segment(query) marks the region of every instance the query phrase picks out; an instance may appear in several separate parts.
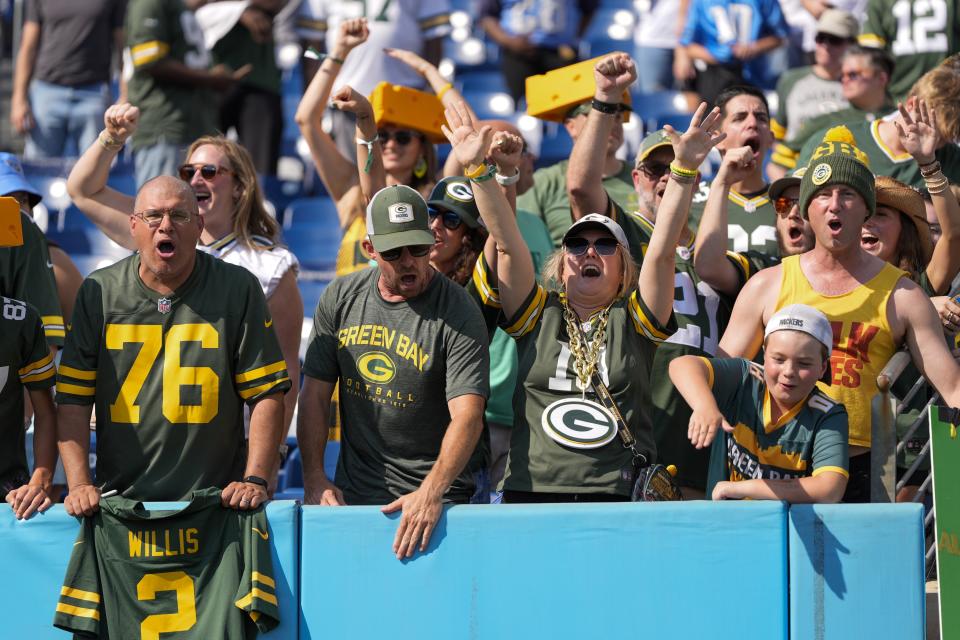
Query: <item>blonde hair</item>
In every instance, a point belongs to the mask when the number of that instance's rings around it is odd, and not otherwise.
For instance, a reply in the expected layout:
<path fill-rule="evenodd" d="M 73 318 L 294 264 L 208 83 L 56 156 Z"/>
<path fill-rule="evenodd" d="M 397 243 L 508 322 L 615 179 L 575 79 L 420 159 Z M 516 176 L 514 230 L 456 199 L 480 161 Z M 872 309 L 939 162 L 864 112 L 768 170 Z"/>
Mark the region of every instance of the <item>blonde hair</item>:
<path fill-rule="evenodd" d="M 960 54 L 956 54 L 947 58 L 939 65 L 922 76 L 913 86 L 909 95 L 922 99 L 926 102 L 929 108 L 936 111 L 939 133 L 946 141 L 951 142 L 960 139 Z"/>
<path fill-rule="evenodd" d="M 564 293 L 563 280 L 563 271 L 565 251 L 562 247 L 550 254 L 543 266 L 541 274 L 541 280 L 545 288 Z M 621 259 L 621 278 L 620 287 L 617 294 L 617 298 L 629 295 L 637 286 L 639 270 L 631 255 L 621 245 L 617 244 L 617 252 Z"/>
<path fill-rule="evenodd" d="M 201 136 L 191 144 L 186 154 L 187 162 L 199 147 L 206 145 L 214 146 L 221 151 L 228 160 L 239 194 L 235 199 L 233 217 L 233 230 L 239 242 L 248 248 L 258 250 L 264 250 L 268 248 L 255 244 L 251 238 L 256 235 L 263 236 L 274 242 L 278 242 L 280 229 L 277 222 L 267 211 L 264 205 L 262 191 L 249 152 L 242 146 L 222 136 Z"/>

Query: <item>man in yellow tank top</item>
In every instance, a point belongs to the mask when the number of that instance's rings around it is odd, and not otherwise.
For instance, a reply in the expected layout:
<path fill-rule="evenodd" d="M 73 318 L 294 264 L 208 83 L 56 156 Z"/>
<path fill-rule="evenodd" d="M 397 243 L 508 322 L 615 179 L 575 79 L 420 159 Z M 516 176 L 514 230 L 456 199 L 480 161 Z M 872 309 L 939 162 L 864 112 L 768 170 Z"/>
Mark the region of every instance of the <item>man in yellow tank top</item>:
<path fill-rule="evenodd" d="M 850 421 L 850 480 L 844 501 L 869 501 L 870 402 L 877 391 L 876 378 L 894 352 L 906 343 L 915 363 L 951 407 L 960 406 L 960 368 L 947 349 L 935 309 L 924 292 L 901 271 L 862 250 L 860 240 L 862 223 L 875 212 L 874 177 L 849 131 L 841 126 L 829 132 L 815 153 L 801 182 L 800 211 L 808 218 L 816 238 L 816 246 L 807 253 L 785 259 L 782 264 L 762 271 L 748 281 L 736 302 L 728 328 L 720 343 L 720 350 L 732 357 L 753 358 L 761 347 L 764 325 L 779 308 L 799 302 L 822 310 L 833 327 L 832 384 L 822 386 L 823 391 L 846 406 Z"/>

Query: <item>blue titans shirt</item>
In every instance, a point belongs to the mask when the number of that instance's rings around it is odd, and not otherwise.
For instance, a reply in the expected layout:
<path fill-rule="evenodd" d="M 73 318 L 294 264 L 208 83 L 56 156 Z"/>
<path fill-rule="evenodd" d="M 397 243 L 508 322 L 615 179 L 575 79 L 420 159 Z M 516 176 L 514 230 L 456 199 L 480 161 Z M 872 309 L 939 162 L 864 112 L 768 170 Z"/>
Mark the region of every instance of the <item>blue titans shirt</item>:
<path fill-rule="evenodd" d="M 788 28 L 778 0 L 692 0 L 689 7 L 687 23 L 680 40 L 681 45 L 699 44 L 705 47 L 720 65 L 734 61 L 732 46 L 736 44 L 747 44 L 769 35 L 774 35 L 784 38 L 788 36 Z"/>

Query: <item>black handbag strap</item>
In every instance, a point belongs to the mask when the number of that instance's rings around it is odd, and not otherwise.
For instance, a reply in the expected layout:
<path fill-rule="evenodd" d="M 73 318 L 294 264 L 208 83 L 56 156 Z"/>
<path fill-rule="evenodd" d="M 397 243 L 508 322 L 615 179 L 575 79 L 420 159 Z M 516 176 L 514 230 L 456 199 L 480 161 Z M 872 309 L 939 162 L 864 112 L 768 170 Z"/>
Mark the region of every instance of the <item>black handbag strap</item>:
<path fill-rule="evenodd" d="M 601 403 L 613 416 L 617 425 L 618 434 L 624 447 L 630 451 L 634 458 L 637 468 L 647 466 L 647 458 L 636 448 L 636 440 L 630 431 L 624 418 L 608 389 L 601 379 L 598 371 L 594 371 L 591 380 L 598 399 Z"/>

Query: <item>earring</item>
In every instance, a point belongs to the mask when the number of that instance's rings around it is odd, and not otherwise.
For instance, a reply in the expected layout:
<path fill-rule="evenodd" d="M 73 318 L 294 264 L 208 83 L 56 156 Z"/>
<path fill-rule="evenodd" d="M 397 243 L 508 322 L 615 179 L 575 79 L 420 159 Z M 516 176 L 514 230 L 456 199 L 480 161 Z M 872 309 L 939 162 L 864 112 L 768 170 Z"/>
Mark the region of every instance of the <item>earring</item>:
<path fill-rule="evenodd" d="M 422 179 L 426 175 L 428 167 L 425 159 L 423 156 L 419 156 L 416 164 L 413 170 L 413 175 L 418 179 Z"/>

